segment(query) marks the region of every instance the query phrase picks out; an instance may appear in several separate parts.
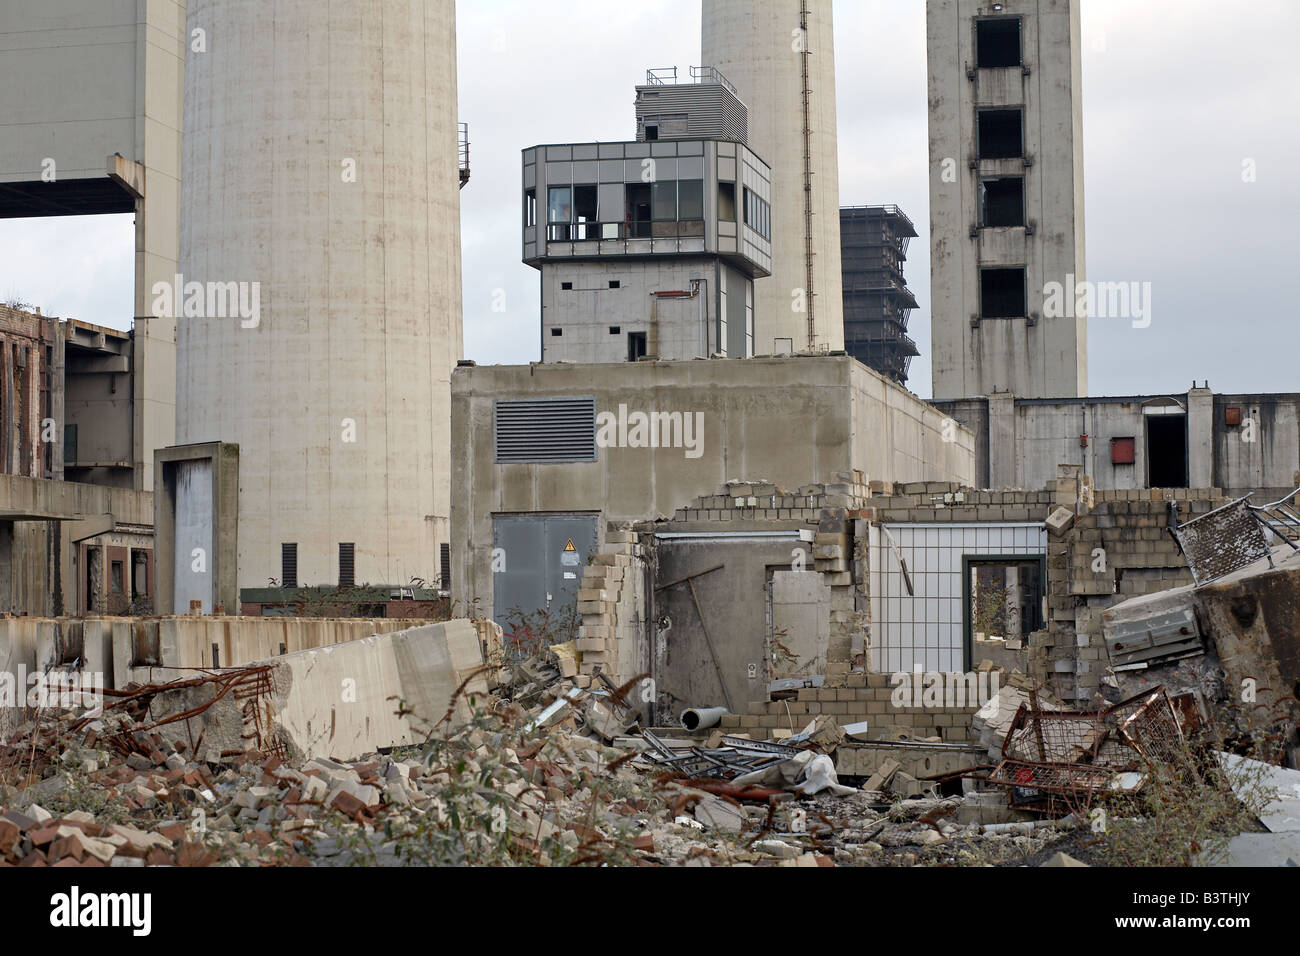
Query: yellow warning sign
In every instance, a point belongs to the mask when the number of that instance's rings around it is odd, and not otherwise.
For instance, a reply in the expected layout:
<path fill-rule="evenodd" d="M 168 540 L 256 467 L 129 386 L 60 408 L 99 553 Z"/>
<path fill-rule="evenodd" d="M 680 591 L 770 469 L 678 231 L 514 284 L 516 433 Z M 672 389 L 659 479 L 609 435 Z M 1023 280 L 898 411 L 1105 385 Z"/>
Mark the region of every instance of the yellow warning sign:
<path fill-rule="evenodd" d="M 572 539 L 567 539 L 566 544 L 564 548 L 564 552 L 576 552 L 576 548 L 573 543 Z"/>

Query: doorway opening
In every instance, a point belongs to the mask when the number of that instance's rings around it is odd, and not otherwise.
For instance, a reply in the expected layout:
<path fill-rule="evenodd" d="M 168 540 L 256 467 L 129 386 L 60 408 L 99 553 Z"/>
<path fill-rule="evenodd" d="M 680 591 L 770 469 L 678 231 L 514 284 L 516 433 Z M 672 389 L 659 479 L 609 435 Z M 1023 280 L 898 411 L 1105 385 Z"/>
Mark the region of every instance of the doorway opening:
<path fill-rule="evenodd" d="M 1182 414 L 1147 414 L 1146 419 L 1146 454 L 1149 488 L 1187 488 L 1187 457 L 1186 416 Z"/>

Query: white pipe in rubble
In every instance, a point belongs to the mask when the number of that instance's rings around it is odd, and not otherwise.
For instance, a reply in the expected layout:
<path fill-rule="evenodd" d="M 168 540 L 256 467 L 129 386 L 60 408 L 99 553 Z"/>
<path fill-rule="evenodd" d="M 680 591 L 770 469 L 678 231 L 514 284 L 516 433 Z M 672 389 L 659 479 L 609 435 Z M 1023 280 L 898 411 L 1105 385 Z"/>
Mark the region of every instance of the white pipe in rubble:
<path fill-rule="evenodd" d="M 712 707 L 710 708 L 691 708 L 682 712 L 680 719 L 683 727 L 689 731 L 711 728 L 719 724 L 723 715 L 728 713 L 727 707 Z"/>
<path fill-rule="evenodd" d="M 1027 821 L 985 824 L 981 828 L 984 833 L 1004 833 L 1024 835 L 1030 835 L 1037 829 L 1058 826 L 1058 820 L 1037 820 L 1035 821 Z"/>

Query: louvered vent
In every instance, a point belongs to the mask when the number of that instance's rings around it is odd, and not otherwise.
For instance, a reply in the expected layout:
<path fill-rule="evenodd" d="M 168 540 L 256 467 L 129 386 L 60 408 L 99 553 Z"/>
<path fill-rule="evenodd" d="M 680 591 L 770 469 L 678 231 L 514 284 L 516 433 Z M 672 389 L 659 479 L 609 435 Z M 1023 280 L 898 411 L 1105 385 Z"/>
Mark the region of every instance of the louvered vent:
<path fill-rule="evenodd" d="M 355 583 L 355 544 L 351 542 L 340 542 L 338 546 L 339 587 L 352 587 Z"/>
<path fill-rule="evenodd" d="M 442 590 L 450 590 L 451 584 L 450 544 L 445 542 L 440 544 L 440 565 L 441 569 L 440 584 Z"/>
<path fill-rule="evenodd" d="M 595 398 L 565 399 L 499 400 L 494 403 L 495 418 L 494 427 L 495 459 L 496 463 L 597 461 L 595 434 Z"/>
<path fill-rule="evenodd" d="M 297 566 L 297 543 L 281 543 L 281 559 L 282 565 L 281 586 L 285 588 L 294 588 L 298 587 Z"/>

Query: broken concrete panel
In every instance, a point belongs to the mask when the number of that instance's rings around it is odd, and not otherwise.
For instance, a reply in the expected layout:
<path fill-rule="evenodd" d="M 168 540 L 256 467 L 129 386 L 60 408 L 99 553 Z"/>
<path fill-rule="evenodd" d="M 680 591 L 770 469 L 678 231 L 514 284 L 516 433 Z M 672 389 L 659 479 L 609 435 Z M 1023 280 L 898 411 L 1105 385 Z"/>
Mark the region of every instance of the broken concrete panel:
<path fill-rule="evenodd" d="M 1259 867 L 1300 866 L 1300 833 L 1288 832 L 1284 833 L 1242 833 L 1232 839 L 1228 845 L 1225 859 L 1213 865 L 1237 867 Z"/>
<path fill-rule="evenodd" d="M 1297 716 L 1296 692 L 1300 684 L 1300 557 L 1283 546 L 1274 550 L 1274 569 L 1260 563 L 1199 587 L 1187 585 L 1129 599 L 1103 612 L 1103 626 L 1109 647 L 1120 629 L 1145 619 L 1164 619 L 1177 612 L 1190 610 L 1211 642 L 1204 656 L 1155 664 L 1143 670 L 1118 672 L 1120 691 L 1127 695 L 1163 683 L 1173 694 L 1195 689 L 1205 693 L 1215 720 L 1225 727 L 1251 733 L 1281 727 L 1293 732 Z"/>
<path fill-rule="evenodd" d="M 447 715 L 454 692 L 482 662 L 478 633 L 470 620 L 457 619 L 291 654 L 270 660 L 278 712 L 271 717 L 289 748 L 304 758 L 325 755 L 348 760 L 380 748 L 422 741 L 430 727 Z M 463 695 L 452 710 L 452 722 L 459 724 L 469 716 L 469 702 Z M 469 682 L 465 693 L 483 695 L 488 690 L 481 674 Z M 407 713 L 398 715 L 399 703 Z"/>
<path fill-rule="evenodd" d="M 744 814 L 740 807 L 716 797 L 711 796 L 701 799 L 694 809 L 695 819 L 703 825 L 734 833 L 740 832 L 744 823 Z"/>
<path fill-rule="evenodd" d="M 1221 751 L 1217 755 L 1235 793 L 1240 798 L 1246 795 L 1242 791 L 1253 786 L 1275 792 L 1277 796 L 1260 814 L 1259 820 L 1273 833 L 1300 832 L 1300 771 L 1275 766 Z"/>

